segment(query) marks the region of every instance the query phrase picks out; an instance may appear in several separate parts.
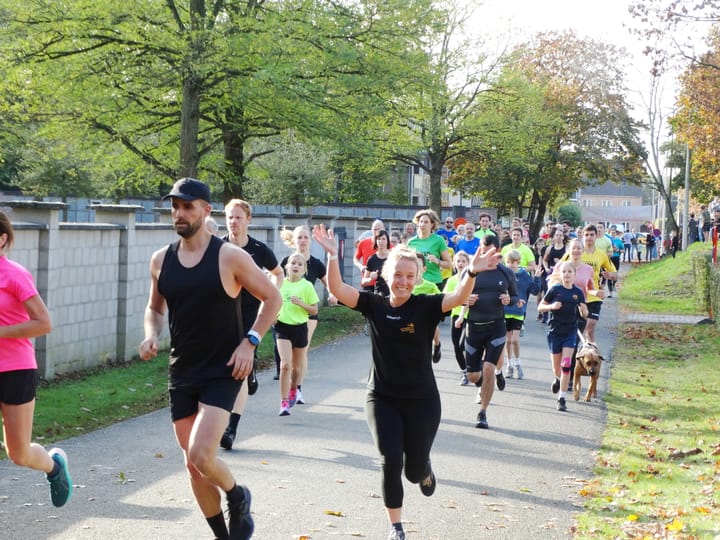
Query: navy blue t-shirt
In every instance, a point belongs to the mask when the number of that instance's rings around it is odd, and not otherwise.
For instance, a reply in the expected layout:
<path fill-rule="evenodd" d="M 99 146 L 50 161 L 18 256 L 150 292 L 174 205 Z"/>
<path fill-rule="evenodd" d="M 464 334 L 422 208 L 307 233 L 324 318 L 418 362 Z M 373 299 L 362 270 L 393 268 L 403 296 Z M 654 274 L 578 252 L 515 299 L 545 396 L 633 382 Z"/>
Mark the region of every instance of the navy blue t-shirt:
<path fill-rule="evenodd" d="M 548 290 L 543 299 L 546 303 L 551 304 L 557 301 L 561 302 L 561 306 L 560 310 L 549 311 L 548 329 L 548 333 L 564 336 L 577 332 L 580 315 L 578 307 L 580 303 L 585 303 L 585 298 L 581 289 L 574 285 L 570 289 L 566 288 L 561 284 L 556 284 Z"/>

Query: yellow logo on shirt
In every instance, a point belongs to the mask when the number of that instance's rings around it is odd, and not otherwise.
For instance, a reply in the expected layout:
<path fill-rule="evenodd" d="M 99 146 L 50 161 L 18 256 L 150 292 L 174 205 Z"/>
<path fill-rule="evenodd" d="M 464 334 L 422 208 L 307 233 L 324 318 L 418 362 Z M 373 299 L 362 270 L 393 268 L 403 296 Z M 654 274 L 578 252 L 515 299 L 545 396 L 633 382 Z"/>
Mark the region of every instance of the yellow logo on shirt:
<path fill-rule="evenodd" d="M 400 329 L 401 332 L 404 333 L 414 334 L 415 332 L 414 323 L 411 322 L 406 326 Z"/>

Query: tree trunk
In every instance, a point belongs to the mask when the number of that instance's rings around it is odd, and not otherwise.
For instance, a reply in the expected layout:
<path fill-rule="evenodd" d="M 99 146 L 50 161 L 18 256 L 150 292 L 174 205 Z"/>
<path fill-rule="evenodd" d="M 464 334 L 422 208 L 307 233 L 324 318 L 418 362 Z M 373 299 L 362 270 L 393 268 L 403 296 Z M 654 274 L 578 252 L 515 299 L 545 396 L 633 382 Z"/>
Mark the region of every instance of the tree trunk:
<path fill-rule="evenodd" d="M 245 138 L 239 129 L 223 129 L 223 136 L 224 154 L 225 168 L 222 173 L 223 179 L 223 193 L 224 203 L 234 198 L 244 199 L 244 194 L 243 184 L 245 179 L 244 174 L 245 169 L 244 156 L 244 146 Z"/>
<path fill-rule="evenodd" d="M 181 109 L 180 156 L 179 177 L 195 177 L 197 174 L 199 157 L 198 150 L 198 141 L 200 110 L 200 100 L 201 90 L 195 79 L 192 75 L 187 75 L 183 83 L 183 99 Z"/>
<path fill-rule="evenodd" d="M 442 218 L 442 172 L 445 159 L 443 154 L 437 153 L 432 153 L 428 156 L 430 165 L 430 188 L 429 207 L 437 213 L 440 218 Z"/>

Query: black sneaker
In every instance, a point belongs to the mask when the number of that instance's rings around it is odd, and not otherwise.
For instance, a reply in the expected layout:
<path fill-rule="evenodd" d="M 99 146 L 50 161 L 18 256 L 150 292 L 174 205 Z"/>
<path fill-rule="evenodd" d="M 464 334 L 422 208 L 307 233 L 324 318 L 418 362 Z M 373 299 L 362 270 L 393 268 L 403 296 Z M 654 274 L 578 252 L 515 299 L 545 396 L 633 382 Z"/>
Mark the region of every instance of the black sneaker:
<path fill-rule="evenodd" d="M 440 361 L 441 357 L 441 344 L 437 344 L 439 345 L 433 345 L 433 350 L 432 359 L 433 363 L 437 363 Z"/>
<path fill-rule="evenodd" d="M 558 399 L 557 404 L 557 410 L 562 412 L 567 411 L 566 400 L 562 397 Z"/>
<path fill-rule="evenodd" d="M 436 478 L 431 468 L 429 475 L 424 479 L 420 483 L 420 490 L 426 497 L 430 497 L 434 493 L 436 486 Z"/>
<path fill-rule="evenodd" d="M 229 536 L 230 540 L 247 540 L 251 538 L 254 530 L 254 522 L 250 512 L 251 496 L 250 490 L 243 486 L 238 486 L 244 496 L 243 501 L 231 503 L 228 499 L 229 529 Z"/>
<path fill-rule="evenodd" d="M 397 530 L 394 528 L 392 528 L 388 537 L 388 540 L 406 540 L 406 536 L 404 531 L 402 530 Z"/>
<path fill-rule="evenodd" d="M 560 381 L 558 378 L 554 378 L 554 379 L 551 386 L 551 390 L 553 394 L 554 394 L 558 393 L 560 386 Z"/>
<path fill-rule="evenodd" d="M 256 375 L 257 359 L 253 359 L 253 367 L 250 373 L 247 378 L 248 390 L 248 395 L 254 395 L 258 388 L 259 384 Z"/>
<path fill-rule="evenodd" d="M 220 445 L 223 449 L 227 450 L 231 450 L 233 445 L 236 434 L 228 429 L 224 433 L 221 438 Z"/>
<path fill-rule="evenodd" d="M 485 411 L 481 410 L 477 415 L 476 428 L 487 429 L 489 428 Z"/>
<path fill-rule="evenodd" d="M 502 372 L 498 373 L 496 373 L 495 378 L 496 376 L 496 381 L 497 387 L 499 391 L 503 391 L 505 389 L 506 383 L 504 376 Z"/>
<path fill-rule="evenodd" d="M 279 373 L 275 372 L 277 373 L 273 376 L 273 380 L 279 380 Z"/>

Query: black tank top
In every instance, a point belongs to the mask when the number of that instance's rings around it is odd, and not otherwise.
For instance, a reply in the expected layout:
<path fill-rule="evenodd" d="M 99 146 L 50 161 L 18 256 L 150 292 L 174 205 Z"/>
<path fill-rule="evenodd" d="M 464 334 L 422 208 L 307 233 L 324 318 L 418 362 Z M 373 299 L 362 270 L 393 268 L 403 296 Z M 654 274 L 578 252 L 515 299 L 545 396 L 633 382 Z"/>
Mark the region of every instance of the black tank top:
<path fill-rule="evenodd" d="M 232 368 L 226 365 L 243 334 L 237 315 L 236 300 L 228 295 L 222 285 L 219 268 L 219 254 L 223 241 L 213 236 L 200 262 L 192 268 L 186 268 L 180 262 L 177 255 L 179 241 L 168 246 L 158 281 L 158 289 L 167 302 L 171 345 L 169 369 L 171 376 L 194 382 L 216 378 L 231 377 Z"/>

